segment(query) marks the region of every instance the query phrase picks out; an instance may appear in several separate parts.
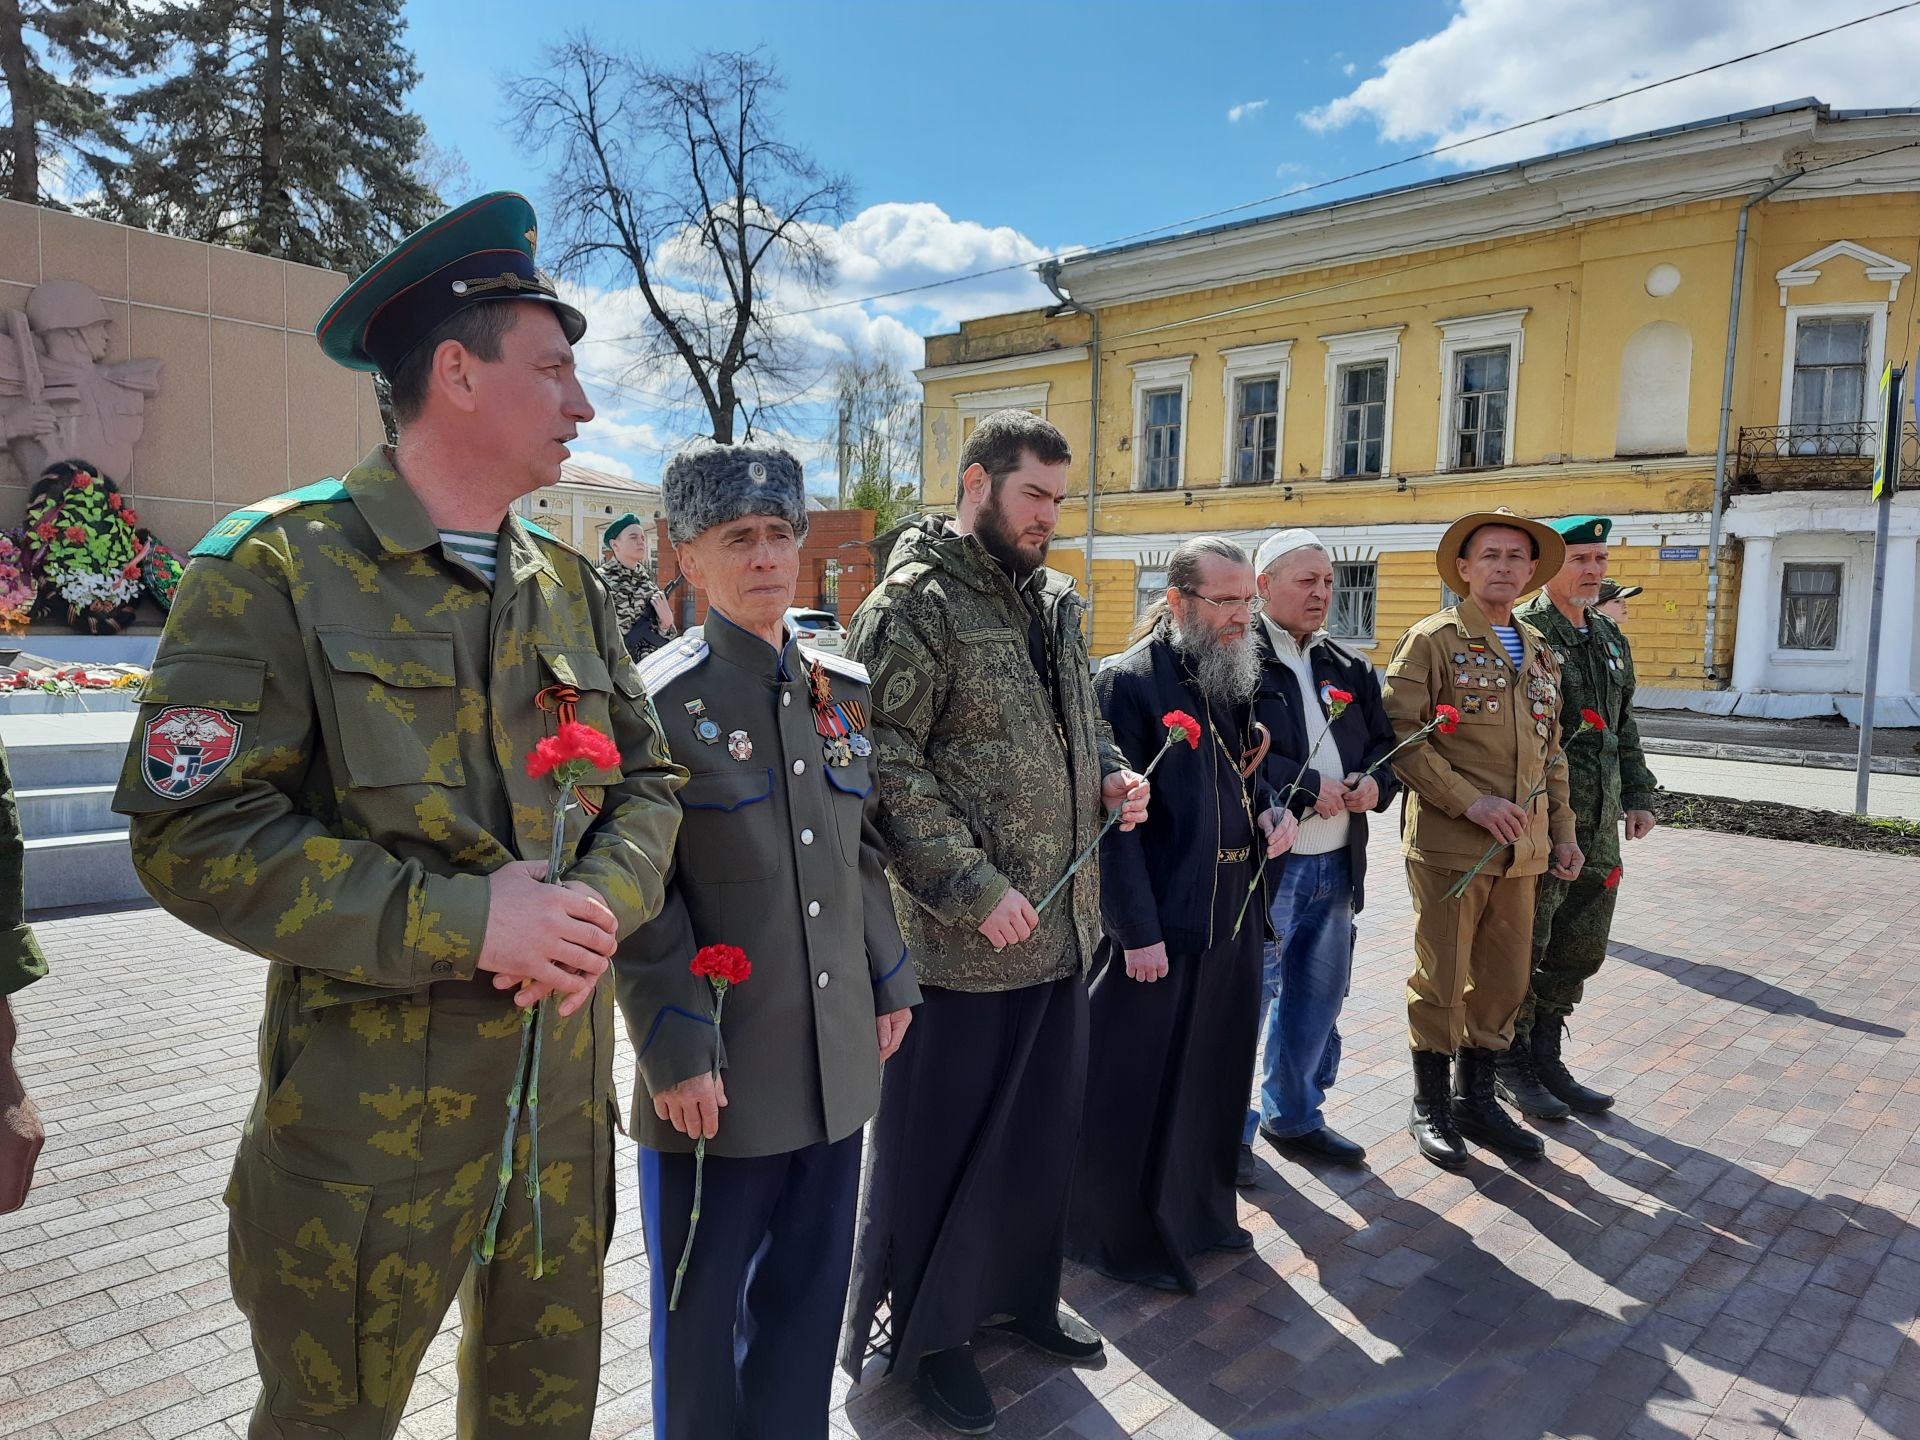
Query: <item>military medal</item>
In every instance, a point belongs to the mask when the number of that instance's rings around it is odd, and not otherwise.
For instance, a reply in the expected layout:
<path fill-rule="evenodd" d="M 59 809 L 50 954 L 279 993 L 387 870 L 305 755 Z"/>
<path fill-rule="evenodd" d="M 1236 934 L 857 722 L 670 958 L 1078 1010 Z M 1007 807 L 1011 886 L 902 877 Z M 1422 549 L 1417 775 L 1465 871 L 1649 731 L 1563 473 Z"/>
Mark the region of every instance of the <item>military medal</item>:
<path fill-rule="evenodd" d="M 1465 713 L 1476 714 L 1480 712 L 1482 701 L 1478 694 L 1470 692 L 1461 697 L 1461 707 Z"/>
<path fill-rule="evenodd" d="M 1487 701 L 1486 707 L 1488 714 L 1497 713 L 1500 707 L 1500 703 L 1497 698 L 1489 697 Z"/>
<path fill-rule="evenodd" d="M 702 699 L 696 697 L 685 702 L 683 707 L 688 715 L 695 720 L 694 729 L 695 737 L 703 743 L 711 745 L 718 743 L 721 733 L 719 726 L 710 718 L 705 716 L 705 705 Z"/>
<path fill-rule="evenodd" d="M 823 738 L 823 757 L 828 764 L 840 768 L 850 766 L 855 756 L 871 753 L 871 742 L 859 732 L 866 728 L 865 708 L 857 701 L 837 701 L 833 698 L 830 679 L 824 667 L 817 660 L 810 663 L 809 688 L 816 730 Z"/>
<path fill-rule="evenodd" d="M 754 747 L 746 730 L 735 730 L 728 736 L 728 752 L 735 761 L 744 762 L 751 759 Z"/>
<path fill-rule="evenodd" d="M 873 748 L 871 742 L 863 732 L 856 732 L 849 737 L 849 743 L 854 756 L 865 757 L 871 754 Z"/>

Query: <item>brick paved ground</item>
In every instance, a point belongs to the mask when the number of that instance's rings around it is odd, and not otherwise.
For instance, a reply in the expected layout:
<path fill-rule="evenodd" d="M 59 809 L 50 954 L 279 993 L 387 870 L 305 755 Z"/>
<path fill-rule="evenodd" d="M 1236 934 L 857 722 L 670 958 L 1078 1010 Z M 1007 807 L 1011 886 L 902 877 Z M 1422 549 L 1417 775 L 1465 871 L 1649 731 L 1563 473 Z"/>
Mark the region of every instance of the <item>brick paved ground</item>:
<path fill-rule="evenodd" d="M 1279 1162 L 1242 1211 L 1259 1244 L 1254 1257 L 1214 1256 L 1198 1296 L 1165 1296 L 1074 1273 L 1068 1296 L 1111 1340 L 1103 1369 L 1067 1370 L 995 1341 L 982 1346 L 1005 1437 L 1416 1436 L 1418 1440 L 1793 1435 L 1809 1440 L 1920 1436 L 1920 862 L 1707 834 L 1662 833 L 1632 849 L 1612 959 L 1578 1020 L 1573 1046 L 1583 1069 L 1621 1092 L 1615 1117 L 1547 1126 L 1549 1161 L 1524 1168 L 1478 1160 L 1460 1177 L 1420 1162 L 1401 1129 L 1407 1090 L 1401 985 L 1410 914 L 1391 850 L 1375 845 L 1375 892 L 1345 1026 L 1348 1059 L 1330 1119 L 1371 1147 L 1370 1172 L 1318 1172 Z M 25 1211 L 0 1221 L 0 1434 L 29 1437 L 237 1435 L 251 1395 L 250 1354 L 225 1284 L 221 1190 L 252 1085 L 252 1036 L 262 967 L 147 911 L 64 919 L 41 927 L 57 974 L 22 995 L 23 1066 L 53 1131 L 39 1186 Z M 608 1311 L 599 1435 L 647 1435 L 646 1272 L 625 1142 Z M 836 1434 L 896 1440 L 924 1435 L 905 1387 L 870 1381 L 835 1416 Z M 452 1435 L 453 1350 L 446 1334 L 429 1354 L 404 1434 Z"/>

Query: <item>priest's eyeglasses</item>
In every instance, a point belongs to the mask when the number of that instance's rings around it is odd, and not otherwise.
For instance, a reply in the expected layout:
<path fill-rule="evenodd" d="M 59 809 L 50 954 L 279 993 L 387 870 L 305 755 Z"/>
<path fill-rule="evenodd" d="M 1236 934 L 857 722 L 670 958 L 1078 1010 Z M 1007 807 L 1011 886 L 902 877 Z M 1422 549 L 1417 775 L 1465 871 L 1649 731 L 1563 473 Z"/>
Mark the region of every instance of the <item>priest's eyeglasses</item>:
<path fill-rule="evenodd" d="M 1258 616 L 1263 612 L 1266 603 L 1263 597 L 1255 596 L 1243 596 L 1216 598 L 1207 596 L 1187 586 L 1174 586 L 1181 592 L 1212 607 L 1216 613 L 1227 613 L 1244 607 L 1250 616 Z"/>

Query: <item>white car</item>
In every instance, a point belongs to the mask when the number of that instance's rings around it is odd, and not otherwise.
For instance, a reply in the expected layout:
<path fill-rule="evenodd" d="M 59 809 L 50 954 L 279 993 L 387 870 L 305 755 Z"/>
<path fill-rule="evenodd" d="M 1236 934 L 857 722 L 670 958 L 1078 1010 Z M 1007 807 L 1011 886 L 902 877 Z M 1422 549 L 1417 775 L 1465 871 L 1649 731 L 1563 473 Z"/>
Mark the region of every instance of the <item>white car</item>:
<path fill-rule="evenodd" d="M 786 619 L 799 642 L 813 649 L 837 654 L 844 653 L 846 632 L 835 615 L 825 610 L 815 609 L 790 608 L 786 612 Z"/>

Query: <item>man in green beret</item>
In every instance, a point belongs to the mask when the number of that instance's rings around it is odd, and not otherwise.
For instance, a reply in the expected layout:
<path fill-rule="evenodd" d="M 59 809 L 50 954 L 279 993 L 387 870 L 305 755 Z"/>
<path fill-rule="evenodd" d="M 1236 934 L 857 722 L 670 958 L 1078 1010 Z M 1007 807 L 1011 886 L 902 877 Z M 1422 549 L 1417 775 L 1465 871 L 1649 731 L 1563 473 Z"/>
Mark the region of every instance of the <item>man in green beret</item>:
<path fill-rule="evenodd" d="M 4 747 L 0 747 L 0 1215 L 12 1212 L 24 1204 L 44 1138 L 44 1129 L 12 1061 L 18 1032 L 9 997 L 48 972 L 45 958 L 31 929 L 24 922 L 24 843 Z"/>
<path fill-rule="evenodd" d="M 1550 523 L 1566 543 L 1565 561 L 1540 592 L 1515 612 L 1542 634 L 1558 658 L 1565 698 L 1561 721 L 1570 795 L 1584 866 L 1575 879 L 1544 877 L 1536 894 L 1529 993 L 1519 1013 L 1513 1044 L 1497 1063 L 1499 1089 L 1522 1111 L 1538 1118 L 1564 1118 L 1572 1109 L 1595 1114 L 1611 1107 L 1614 1097 L 1581 1084 L 1570 1072 L 1563 1055 L 1567 1020 L 1605 957 L 1622 872 L 1620 831 L 1637 840 L 1654 829 L 1653 796 L 1658 784 L 1647 765 L 1632 707 L 1635 683 L 1630 646 L 1621 628 L 1597 608 L 1607 570 L 1611 519 L 1580 515 Z M 1581 716 L 1589 710 L 1600 717 L 1605 728 L 1581 729 Z"/>
<path fill-rule="evenodd" d="M 516 516 L 511 502 L 555 481 L 577 428 L 592 417 L 571 352 L 586 323 L 533 268 L 534 212 L 521 196 L 498 192 L 433 221 L 351 284 L 317 325 L 322 350 L 345 367 L 387 377 L 399 436 L 345 474 L 252 505 L 218 523 L 193 551 L 156 656 L 114 805 L 130 816 L 134 862 L 148 892 L 178 919 L 269 962 L 259 1046 L 261 1082 L 228 1188 L 230 1276 L 263 1382 L 248 1433 L 383 1440 L 397 1430 L 420 1362 L 458 1292 L 462 1313 L 459 1433 L 589 1437 L 599 1374 L 604 1259 L 611 1223 L 613 985 L 603 982 L 615 944 L 660 911 L 681 782 L 590 560 Z M 609 735 L 619 758 L 587 773 L 555 839 L 556 782 L 528 774 L 529 753 L 571 719 Z M 537 1082 L 539 1120 L 509 1122 L 508 1094 Z M 528 1168 L 539 1155 L 539 1226 Z M 528 1011 L 539 1043 L 521 1046 Z"/>
<path fill-rule="evenodd" d="M 670 606 L 650 567 L 646 528 L 637 515 L 629 511 L 610 523 L 602 539 L 606 557 L 598 568 L 615 609 L 616 621 L 630 654 L 637 662 L 664 644 L 676 632 Z"/>

